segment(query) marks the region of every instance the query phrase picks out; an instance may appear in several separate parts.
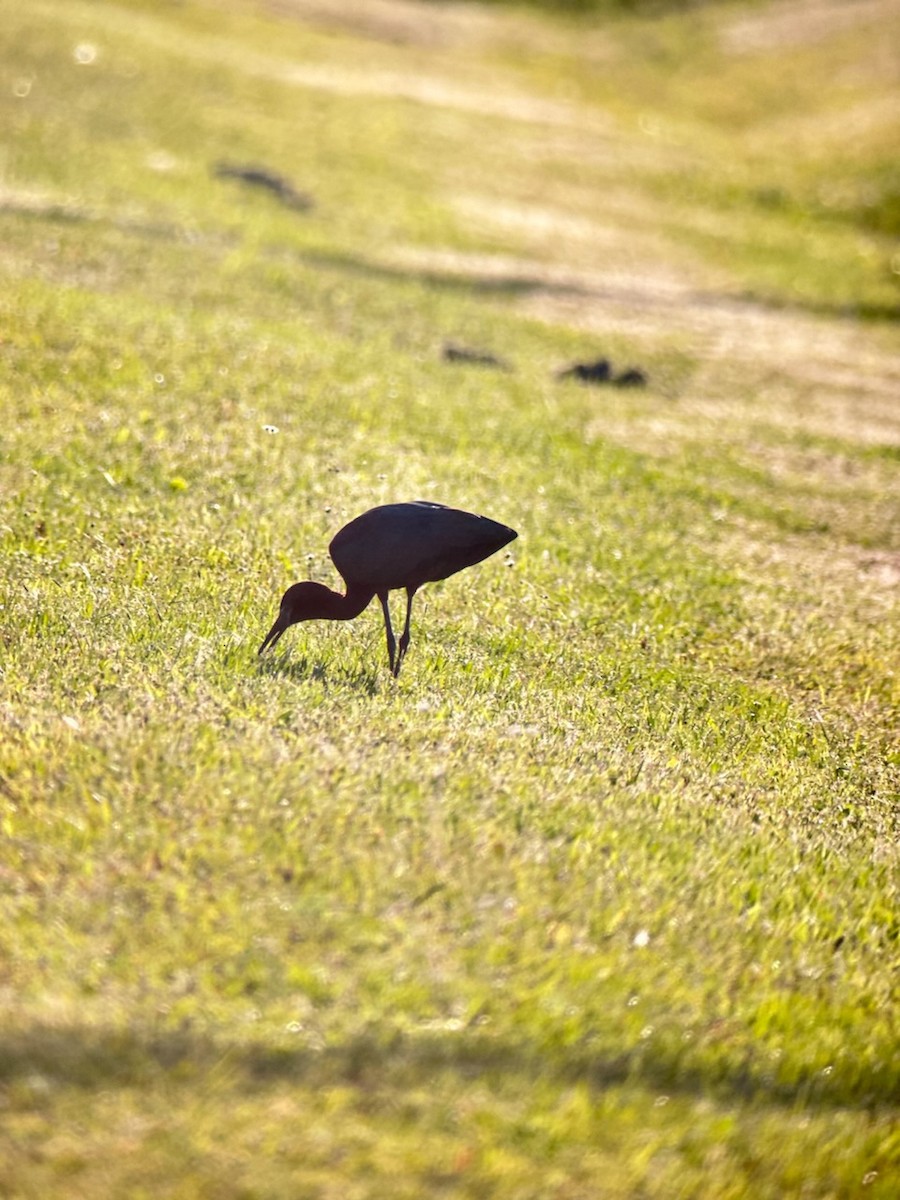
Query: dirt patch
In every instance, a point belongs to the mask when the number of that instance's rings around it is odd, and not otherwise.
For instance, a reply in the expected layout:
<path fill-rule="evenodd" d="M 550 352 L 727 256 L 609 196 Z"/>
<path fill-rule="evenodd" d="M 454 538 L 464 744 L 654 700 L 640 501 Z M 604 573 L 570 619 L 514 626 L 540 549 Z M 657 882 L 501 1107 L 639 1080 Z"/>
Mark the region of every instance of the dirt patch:
<path fill-rule="evenodd" d="M 878 552 L 862 552 L 858 559 L 858 568 L 861 573 L 873 581 L 877 585 L 886 589 L 892 589 L 900 586 L 900 552 L 880 551 Z"/>
<path fill-rule="evenodd" d="M 452 197 L 453 206 L 471 226 L 487 234 L 511 234 L 539 257 L 545 258 L 548 246 L 556 259 L 567 256 L 583 266 L 594 259 L 602 262 L 606 271 L 620 266 L 632 271 L 638 261 L 661 281 L 666 278 L 673 287 L 684 286 L 685 268 L 664 269 L 661 264 L 679 257 L 670 240 L 654 232 L 658 211 L 652 203 L 628 188 L 608 188 L 598 201 L 596 214 L 589 217 L 544 204 L 518 202 L 499 197 L 470 194 Z M 714 276 L 707 269 L 701 278 L 709 280 Z"/>
<path fill-rule="evenodd" d="M 897 19 L 897 0 L 800 0 L 782 0 L 758 12 L 744 13 L 723 25 L 720 36 L 723 49 L 735 54 L 763 53 L 783 48 L 813 44 L 841 34 L 851 29 L 884 22 L 888 26 Z"/>
<path fill-rule="evenodd" d="M 520 7 L 513 16 L 506 7 L 450 0 L 429 3 L 424 0 L 365 0 L 349 3 L 345 0 L 261 0 L 271 13 L 322 29 L 349 33 L 375 42 L 440 50 L 461 48 L 470 51 L 500 47 L 513 51 L 532 51 L 538 45 L 544 52 L 570 54 L 577 43 L 577 55 L 593 64 L 601 65 L 620 55 L 608 34 L 602 21 L 593 28 L 580 27 L 575 30 L 546 18 L 543 14 Z"/>
<path fill-rule="evenodd" d="M 832 113 L 819 112 L 812 114 L 791 115 L 766 124 L 748 134 L 748 144 L 764 146 L 782 145 L 793 148 L 795 153 L 801 148 L 817 146 L 820 152 L 823 146 L 842 147 L 854 139 L 861 141 L 886 136 L 900 124 L 900 90 L 895 94 L 869 97 Z M 900 82 L 900 69 L 895 74 Z"/>
<path fill-rule="evenodd" d="M 343 95 L 400 98 L 422 104 L 476 113 L 481 116 L 533 123 L 600 130 L 609 129 L 609 121 L 601 114 L 588 112 L 562 102 L 551 101 L 501 88 L 484 88 L 429 74 L 387 69 L 349 69 L 332 65 L 303 64 L 272 71 L 284 82 L 303 87 L 324 90 Z"/>
<path fill-rule="evenodd" d="M 75 198 L 63 195 L 55 195 L 35 189 L 20 188 L 4 184 L 0 186 L 0 211 L 32 216 L 56 216 L 77 219 L 87 216 L 86 211 Z"/>
<path fill-rule="evenodd" d="M 475 6 L 447 3 L 430 5 L 414 0 L 366 0 L 366 4 L 348 3 L 342 0 L 265 0 L 265 7 L 278 15 L 333 29 L 337 29 L 384 42 L 432 47 L 470 45 L 483 39 L 497 29 L 496 16 Z"/>

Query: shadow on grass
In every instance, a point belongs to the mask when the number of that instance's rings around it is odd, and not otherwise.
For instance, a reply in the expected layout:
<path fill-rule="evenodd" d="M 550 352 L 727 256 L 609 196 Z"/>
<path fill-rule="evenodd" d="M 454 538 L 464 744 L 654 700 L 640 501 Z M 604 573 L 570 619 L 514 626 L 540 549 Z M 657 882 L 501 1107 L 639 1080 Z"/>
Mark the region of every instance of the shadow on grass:
<path fill-rule="evenodd" d="M 101 231 L 110 230 L 144 239 L 181 244 L 211 244 L 228 248 L 238 244 L 239 240 L 235 234 L 225 231 L 208 231 L 200 232 L 179 224 L 146 221 L 95 212 L 74 204 L 38 201 L 18 203 L 4 200 L 0 205 L 0 215 L 7 215 L 34 221 L 73 226 L 89 226 Z"/>
<path fill-rule="evenodd" d="M 663 1052 L 654 1053 L 645 1048 L 619 1054 L 592 1053 L 581 1049 L 518 1044 L 471 1029 L 448 1032 L 409 1033 L 398 1030 L 371 1030 L 325 1049 L 271 1047 L 257 1042 L 233 1044 L 204 1034 L 99 1027 L 37 1025 L 0 1034 L 0 1084 L 37 1075 L 64 1086 L 87 1089 L 168 1085 L 161 1075 L 169 1075 L 188 1086 L 224 1066 L 231 1086 L 244 1091 L 259 1090 L 271 1083 L 289 1081 L 300 1087 L 317 1090 L 345 1086 L 392 1091 L 434 1086 L 438 1075 L 444 1087 L 455 1082 L 463 1090 L 475 1081 L 531 1087 L 536 1079 L 566 1087 L 578 1083 L 599 1091 L 622 1084 L 646 1091 L 653 1097 L 663 1093 L 798 1110 L 828 1111 L 839 1107 L 873 1111 L 896 1104 L 896 1072 L 888 1068 L 877 1074 L 867 1069 L 845 1079 L 816 1072 L 792 1082 L 777 1081 L 757 1071 L 720 1060 L 713 1064 L 686 1064 Z"/>
<path fill-rule="evenodd" d="M 260 675 L 290 679 L 299 683 L 318 682 L 326 690 L 331 686 L 359 691 L 372 696 L 378 693 L 381 674 L 376 668 L 343 667 L 307 656 L 285 652 L 258 659 L 258 667 Z"/>
<path fill-rule="evenodd" d="M 586 283 L 574 278 L 552 279 L 540 273 L 483 273 L 397 265 L 337 251 L 306 249 L 292 252 L 292 256 L 308 266 L 384 282 L 413 282 L 441 291 L 472 293 L 511 298 L 539 295 L 654 307 L 663 310 L 685 306 L 706 309 L 721 307 L 731 311 L 764 312 L 806 312 L 839 320 L 895 321 L 900 315 L 900 304 L 817 300 L 804 301 L 791 297 L 768 296 L 751 292 L 740 295 L 700 291 L 671 295 L 637 283 L 632 285 L 598 279 Z"/>
<path fill-rule="evenodd" d="M 594 290 L 573 281 L 555 282 L 536 274 L 489 273 L 441 271 L 433 268 L 395 265 L 345 253 L 306 249 L 295 253 L 295 257 L 311 267 L 327 269 L 379 281 L 404 282 L 415 282 L 437 290 L 515 297 L 538 292 L 588 297 L 595 294 Z"/>
<path fill-rule="evenodd" d="M 646 287 L 594 282 L 587 284 L 574 279 L 553 279 L 539 273 L 480 273 L 390 264 L 340 251 L 291 249 L 287 256 L 314 269 L 329 270 L 381 282 L 413 282 L 440 291 L 513 298 L 539 294 L 579 299 L 634 304 L 665 309 L 686 304 L 701 307 L 743 307 L 750 311 L 801 311 L 838 320 L 884 322 L 895 322 L 900 316 L 900 303 L 820 299 L 798 300 L 792 297 L 758 294 L 750 291 L 741 296 L 696 292 L 687 297 L 679 294 L 673 297 Z M 119 216 L 100 214 L 66 203 L 0 201 L 0 213 L 35 220 L 112 229 L 128 235 L 168 242 L 232 247 L 241 243 L 241 233 L 223 230 L 202 232 L 174 224 L 145 222 Z M 269 249 L 268 258 L 285 258 L 284 251 Z"/>

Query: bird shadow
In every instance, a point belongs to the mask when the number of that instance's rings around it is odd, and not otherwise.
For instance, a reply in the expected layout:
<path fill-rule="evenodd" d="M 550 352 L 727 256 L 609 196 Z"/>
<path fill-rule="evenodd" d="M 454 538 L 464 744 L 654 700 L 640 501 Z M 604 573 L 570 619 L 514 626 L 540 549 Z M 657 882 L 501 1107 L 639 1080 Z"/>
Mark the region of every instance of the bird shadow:
<path fill-rule="evenodd" d="M 264 676 L 289 679 L 298 683 L 319 683 L 325 691 L 334 686 L 358 691 L 371 696 L 377 695 L 380 689 L 381 672 L 371 668 L 336 666 L 317 657 L 287 651 L 281 654 L 258 659 L 258 672 Z"/>

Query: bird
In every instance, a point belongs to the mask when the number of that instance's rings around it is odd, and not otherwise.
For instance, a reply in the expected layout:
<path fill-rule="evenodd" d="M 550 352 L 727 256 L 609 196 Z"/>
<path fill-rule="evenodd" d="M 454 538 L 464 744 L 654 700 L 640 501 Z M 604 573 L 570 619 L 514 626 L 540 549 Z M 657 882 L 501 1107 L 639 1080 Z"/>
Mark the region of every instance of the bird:
<path fill-rule="evenodd" d="M 611 376 L 611 365 L 608 359 L 602 358 L 589 362 L 580 362 L 558 372 L 556 377 L 561 380 L 571 378 L 583 383 L 592 384 L 608 382 Z"/>
<path fill-rule="evenodd" d="M 389 664 L 395 679 L 409 647 L 412 603 L 416 593 L 425 583 L 440 581 L 492 555 L 519 536 L 515 530 L 488 518 L 433 502 L 421 500 L 377 506 L 361 514 L 339 530 L 328 546 L 330 555 L 346 586 L 345 595 L 310 580 L 293 584 L 285 592 L 280 603 L 279 614 L 258 651 L 258 656 L 275 644 L 292 624 L 314 619 L 349 620 L 359 615 L 377 595 L 384 615 Z M 389 591 L 405 589 L 407 598 L 405 625 L 398 643 L 394 637 L 388 605 Z"/>

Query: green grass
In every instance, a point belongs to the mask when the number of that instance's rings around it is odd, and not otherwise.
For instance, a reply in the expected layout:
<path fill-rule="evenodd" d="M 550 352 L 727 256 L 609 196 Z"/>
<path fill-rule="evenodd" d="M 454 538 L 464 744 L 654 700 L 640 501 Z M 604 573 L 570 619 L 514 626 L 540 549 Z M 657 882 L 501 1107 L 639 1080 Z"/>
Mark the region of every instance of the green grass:
<path fill-rule="evenodd" d="M 883 28 L 865 16 L 806 42 L 762 38 L 779 6 L 721 6 L 589 26 L 530 13 L 384 6 L 310 19 L 248 3 L 8 3 L 0 2 L 0 404 L 0 637 L 0 1195 L 14 1197 L 820 1197 L 894 1196 L 899 1169 L 897 1028 L 900 559 L 897 292 L 889 219 L 893 156 Z M 349 625 L 304 624 L 256 659 L 284 586 L 300 577 L 336 582 L 326 544 L 344 521 L 378 502 L 421 496 L 482 511 L 519 529 L 510 564 L 501 556 L 420 594 L 402 678 L 390 679 L 377 606 Z M 308 215 L 210 173 L 219 159 L 267 164 L 316 196 Z M 599 353 L 648 371 L 648 389 L 589 389 L 555 378 L 560 366 Z M 504 373 L 442 362 L 445 339 L 491 350 L 512 364 Z M 851 153 L 837 153 L 842 115 L 869 112 Z"/>

